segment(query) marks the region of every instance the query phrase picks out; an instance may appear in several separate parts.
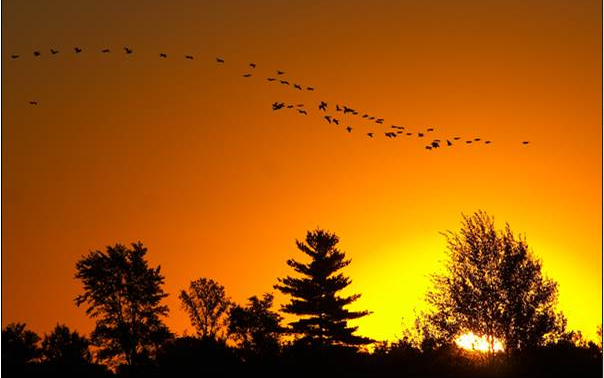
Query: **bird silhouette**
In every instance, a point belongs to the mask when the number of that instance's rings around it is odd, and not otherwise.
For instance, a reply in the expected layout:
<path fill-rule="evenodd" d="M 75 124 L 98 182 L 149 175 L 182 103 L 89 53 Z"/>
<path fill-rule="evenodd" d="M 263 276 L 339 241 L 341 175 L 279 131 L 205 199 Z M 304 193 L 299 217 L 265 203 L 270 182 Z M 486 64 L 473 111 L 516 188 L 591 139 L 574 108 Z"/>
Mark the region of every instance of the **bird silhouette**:
<path fill-rule="evenodd" d="M 354 115 L 354 110 L 353 109 L 348 107 L 349 106 L 344 106 L 344 109 L 343 110 L 344 114 L 351 113 L 353 113 Z"/>
<path fill-rule="evenodd" d="M 460 138 L 461 137 L 458 136 L 454 137 L 454 140 L 459 140 Z"/>
<path fill-rule="evenodd" d="M 19 58 L 20 55 L 17 55 L 15 54 L 10 56 L 12 57 L 10 58 L 15 59 Z"/>
<path fill-rule="evenodd" d="M 367 119 L 371 120 L 374 120 L 375 118 L 376 117 L 372 116 Z"/>
<path fill-rule="evenodd" d="M 249 63 L 249 65 L 250 67 L 255 69 L 256 68 L 256 64 L 254 63 Z"/>
<path fill-rule="evenodd" d="M 60 52 L 57 50 L 55 50 L 51 48 L 50 51 L 52 55 L 55 55 Z"/>
<path fill-rule="evenodd" d="M 409 132 L 406 133 L 407 136 L 410 136 L 414 133 Z"/>
<path fill-rule="evenodd" d="M 432 128 L 429 128 L 428 127 L 427 132 L 431 132 L 435 129 Z"/>
<path fill-rule="evenodd" d="M 245 73 L 247 74 L 243 74 L 243 77 L 250 77 L 253 75 L 250 73 Z"/>
<path fill-rule="evenodd" d="M 346 129 L 349 134 L 352 130 L 352 127 L 348 126 L 347 125 Z"/>
<path fill-rule="evenodd" d="M 529 144 L 529 141 L 522 141 L 522 144 L 525 145 Z"/>
<path fill-rule="evenodd" d="M 283 71 L 278 70 L 276 71 L 277 75 L 282 75 L 286 73 Z"/>
<path fill-rule="evenodd" d="M 448 139 L 446 142 L 447 142 L 447 146 L 451 146 L 452 145 L 452 141 L 451 143 Z"/>
<path fill-rule="evenodd" d="M 278 110 L 284 107 L 286 105 L 283 102 L 279 103 L 280 102 L 276 102 L 272 104 L 272 109 L 274 110 Z"/>
<path fill-rule="evenodd" d="M 485 144 L 491 144 L 491 142 L 492 141 L 489 140 L 485 141 Z"/>
<path fill-rule="evenodd" d="M 363 118 L 367 118 L 368 116 L 368 114 L 365 114 L 361 117 Z"/>
<path fill-rule="evenodd" d="M 29 104 L 32 105 L 38 105 L 38 102 L 36 101 L 30 101 Z"/>
<path fill-rule="evenodd" d="M 192 60 L 194 59 L 194 57 L 190 55 L 185 55 L 185 59 Z"/>
<path fill-rule="evenodd" d="M 433 148 L 439 148 L 439 146 L 440 146 L 438 142 L 434 141 L 431 143 L 431 144 Z"/>
<path fill-rule="evenodd" d="M 124 47 L 124 49 L 127 55 L 128 54 L 132 54 L 133 50 L 127 47 Z"/>
<path fill-rule="evenodd" d="M 75 53 L 81 53 L 83 50 L 81 48 L 77 47 L 74 48 Z"/>
<path fill-rule="evenodd" d="M 287 108 L 290 109 L 294 107 L 294 106 L 290 104 L 291 105 L 287 105 Z"/>
<path fill-rule="evenodd" d="M 422 133 L 418 133 L 418 137 L 422 137 L 425 135 Z"/>
<path fill-rule="evenodd" d="M 336 111 L 338 111 L 338 112 L 343 110 L 338 106 L 340 105 L 336 104 Z"/>
<path fill-rule="evenodd" d="M 100 52 L 105 53 L 109 53 L 110 51 L 110 49 L 104 49 Z M 77 49 L 76 52 L 78 52 Z"/>
<path fill-rule="evenodd" d="M 332 121 L 330 116 L 328 115 L 323 117 L 328 121 L 328 123 L 332 124 L 331 123 Z"/>
<path fill-rule="evenodd" d="M 323 101 L 321 101 L 319 107 L 320 110 L 326 111 L 327 107 L 327 103 Z"/>
<path fill-rule="evenodd" d="M 224 63 L 224 59 L 217 57 L 216 60 L 217 63 Z"/>
<path fill-rule="evenodd" d="M 34 51 L 33 54 L 33 55 L 37 57 L 41 55 L 42 54 L 38 51 Z"/>
<path fill-rule="evenodd" d="M 274 81 L 277 79 L 273 78 L 270 77 L 266 79 L 269 81 Z"/>
<path fill-rule="evenodd" d="M 374 133 L 370 132 L 366 134 L 371 138 L 373 138 Z"/>
<path fill-rule="evenodd" d="M 314 91 L 314 87 L 307 87 L 306 89 L 309 91 Z"/>
<path fill-rule="evenodd" d="M 475 138 L 474 141 L 479 141 L 482 139 L 480 138 Z"/>
<path fill-rule="evenodd" d="M 432 148 L 432 146 L 428 145 L 424 147 L 428 150 L 431 150 Z"/>
<path fill-rule="evenodd" d="M 167 54 L 165 53 L 160 53 L 160 57 L 163 58 L 167 58 Z"/>
<path fill-rule="evenodd" d="M 300 114 L 302 114 L 307 115 L 307 111 L 303 109 L 297 109 Z"/>
<path fill-rule="evenodd" d="M 471 140 L 467 140 L 466 142 L 467 144 L 471 144 L 473 142 Z"/>
<path fill-rule="evenodd" d="M 284 80 L 280 80 L 280 83 L 285 85 L 289 85 L 290 83 L 288 81 Z"/>
<path fill-rule="evenodd" d="M 339 120 L 335 118 L 333 118 L 333 122 L 337 125 L 339 125 Z"/>
<path fill-rule="evenodd" d="M 384 119 L 380 118 L 376 120 L 376 123 L 381 124 L 384 122 Z"/>
<path fill-rule="evenodd" d="M 303 104 L 298 104 L 295 106 L 299 107 L 303 107 L 305 105 Z"/>

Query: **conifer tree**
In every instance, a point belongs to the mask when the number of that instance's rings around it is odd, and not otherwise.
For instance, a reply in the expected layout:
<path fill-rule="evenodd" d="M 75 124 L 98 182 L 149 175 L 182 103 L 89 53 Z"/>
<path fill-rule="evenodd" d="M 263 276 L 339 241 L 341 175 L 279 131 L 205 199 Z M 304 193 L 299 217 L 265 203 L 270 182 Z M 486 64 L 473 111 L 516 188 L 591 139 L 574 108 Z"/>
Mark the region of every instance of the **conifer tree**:
<path fill-rule="evenodd" d="M 349 285 L 352 280 L 338 271 L 350 264 L 351 260 L 345 258 L 345 254 L 335 247 L 339 240 L 336 235 L 323 230 L 319 229 L 307 232 L 305 243 L 296 241 L 298 249 L 310 257 L 311 261 L 306 264 L 290 259 L 286 263 L 303 277 L 288 277 L 278 279 L 279 283 L 273 287 L 290 296 L 292 300 L 281 308 L 283 312 L 299 316 L 299 319 L 290 323 L 290 332 L 299 336 L 297 342 L 308 346 L 317 347 L 333 346 L 356 347 L 373 342 L 373 340 L 355 335 L 356 327 L 347 325 L 347 321 L 368 315 L 370 311 L 350 311 L 344 308 L 359 298 L 360 294 L 343 297 L 336 294 Z"/>

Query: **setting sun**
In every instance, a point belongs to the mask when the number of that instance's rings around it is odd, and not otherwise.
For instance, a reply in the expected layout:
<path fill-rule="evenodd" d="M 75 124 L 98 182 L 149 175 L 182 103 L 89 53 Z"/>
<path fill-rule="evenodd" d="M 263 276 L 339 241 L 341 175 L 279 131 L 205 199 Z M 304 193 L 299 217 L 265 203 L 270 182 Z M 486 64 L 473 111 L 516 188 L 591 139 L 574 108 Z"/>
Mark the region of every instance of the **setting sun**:
<path fill-rule="evenodd" d="M 455 341 L 458 346 L 462 348 L 470 351 L 485 352 L 489 352 L 489 342 L 486 336 L 478 336 L 471 332 L 469 332 L 464 334 L 457 337 Z M 495 339 L 493 346 L 493 352 L 499 352 L 504 350 L 503 345 L 499 340 Z"/>

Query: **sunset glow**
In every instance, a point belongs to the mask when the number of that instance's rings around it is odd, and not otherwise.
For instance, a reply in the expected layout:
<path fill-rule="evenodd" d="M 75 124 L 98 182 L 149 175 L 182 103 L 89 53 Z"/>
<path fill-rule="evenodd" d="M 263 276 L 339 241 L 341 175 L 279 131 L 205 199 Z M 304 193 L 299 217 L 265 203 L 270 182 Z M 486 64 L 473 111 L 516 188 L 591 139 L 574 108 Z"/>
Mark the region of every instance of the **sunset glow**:
<path fill-rule="evenodd" d="M 362 294 L 349 310 L 370 310 L 373 314 L 351 321 L 361 335 L 380 340 L 395 340 L 401 335 L 401 319 L 410 320 L 425 307 L 425 295 L 430 286 L 429 275 L 441 269 L 447 245 L 440 232 L 459 229 L 461 216 L 481 209 L 494 216 L 498 229 L 508 222 L 514 233 L 525 235 L 530 248 L 543 263 L 543 273 L 560 284 L 558 307 L 568 317 L 568 327 L 594 339 L 602 309 L 601 19 L 598 1 L 419 0 L 250 1 L 232 0 L 157 2 L 140 1 L 116 2 L 59 0 L 27 2 L 12 0 L 4 6 L 2 148 L 2 269 L 3 325 L 20 320 L 42 335 L 60 322 L 88 334 L 95 324 L 73 300 L 83 287 L 74 277 L 76 260 L 84 254 L 116 243 L 143 242 L 152 266 L 161 265 L 170 312 L 165 321 L 176 334 L 193 331 L 177 295 L 193 280 L 204 276 L 220 282 L 233 302 L 244 303 L 251 295 L 275 294 L 275 308 L 289 300 L 272 286 L 289 271 L 288 258 L 301 258 L 294 242 L 316 227 L 336 233 L 350 263 L 342 272 L 353 281 L 343 294 Z M 455 341 L 465 349 L 484 350 L 484 339 L 467 333 Z M 304 105 L 308 116 L 295 111 L 303 108 L 272 110 L 274 101 Z M 342 124 L 327 123 L 318 101 L 328 102 L 328 112 Z M 392 124 L 406 127 L 395 139 L 383 135 Z M 442 148 L 426 150 L 426 137 L 442 138 Z M 335 110 L 336 104 L 358 108 L 359 116 Z M 365 113 L 385 119 L 384 125 L 360 117 Z M 458 140 L 448 149 L 444 141 L 457 134 L 468 140 Z M 419 139 L 417 130 L 434 129 Z"/>
<path fill-rule="evenodd" d="M 489 342 L 486 336 L 478 336 L 471 332 L 457 336 L 455 342 L 458 346 L 462 348 L 470 351 L 483 352 L 490 352 L 490 347 Z M 493 352 L 499 352 L 504 350 L 503 345 L 499 340 L 495 339 L 493 346 Z"/>

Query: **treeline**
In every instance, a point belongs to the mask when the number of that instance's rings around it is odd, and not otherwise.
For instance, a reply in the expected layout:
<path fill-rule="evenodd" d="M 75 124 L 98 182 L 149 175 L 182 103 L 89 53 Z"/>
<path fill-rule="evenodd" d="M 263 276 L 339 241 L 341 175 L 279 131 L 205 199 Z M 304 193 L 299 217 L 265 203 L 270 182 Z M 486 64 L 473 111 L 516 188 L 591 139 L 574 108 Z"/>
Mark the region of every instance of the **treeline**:
<path fill-rule="evenodd" d="M 309 231 L 304 241 L 296 241 L 297 248 L 307 256 L 307 263 L 291 259 L 286 263 L 296 274 L 277 279 L 274 288 L 291 299 L 278 310 L 273 309 L 273 293 L 251 296 L 244 304 L 233 303 L 222 284 L 201 276 L 179 292 L 181 307 L 189 316 L 195 335 L 177 336 L 163 323 L 170 310 L 162 301 L 168 295 L 163 291 L 164 279 L 159 266 L 151 268 L 146 259 L 147 250 L 140 242 L 127 246 L 119 244 L 88 253 L 77 260 L 75 278 L 82 283 L 82 291 L 74 300 L 96 323 L 90 335 L 84 336 L 64 325 L 58 325 L 42 338 L 19 323 L 8 324 L 2 331 L 2 373 L 6 376 L 83 376 L 87 377 L 130 376 L 160 377 L 199 376 L 391 376 L 602 376 L 601 326 L 597 342 L 585 340 L 580 333 L 567 330 L 565 317 L 556 307 L 558 293 L 557 284 L 542 274 L 540 261 L 533 255 L 524 239 L 514 235 L 508 225 L 502 230 L 496 230 L 493 218 L 481 211 L 463 217 L 461 231 L 445 233 L 448 243 L 448 257 L 443 274 L 432 275 L 433 286 L 425 296 L 429 310 L 418 316 L 413 327 L 405 330 L 397 342 L 382 342 L 359 336 L 348 321 L 369 315 L 370 311 L 351 311 L 346 308 L 361 295 L 342 296 L 338 294 L 352 281 L 340 271 L 352 262 L 337 247 L 339 240 L 335 234 L 320 229 Z M 465 350 L 456 345 L 455 338 L 468 332 L 485 337 L 489 341 L 486 353 Z M 285 325 L 280 312 L 293 315 L 293 320 Z M 496 349 L 496 341 L 504 345 L 503 351 Z"/>

